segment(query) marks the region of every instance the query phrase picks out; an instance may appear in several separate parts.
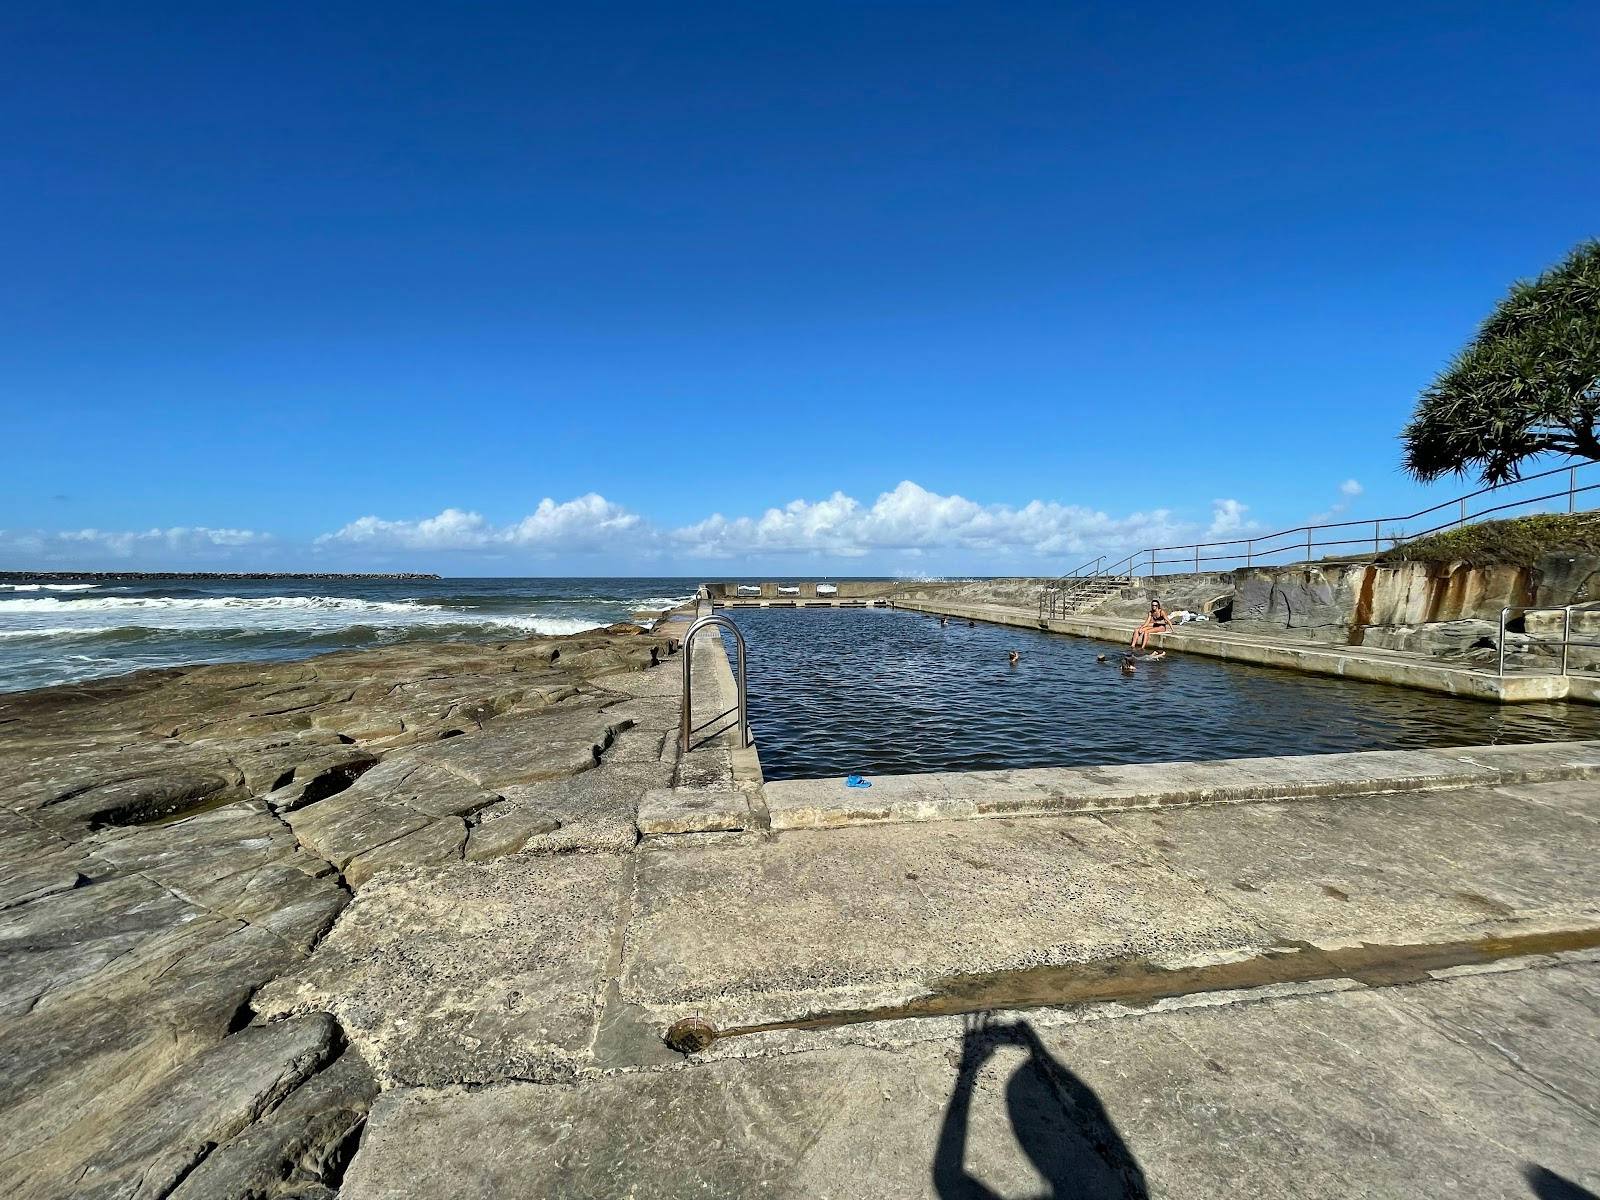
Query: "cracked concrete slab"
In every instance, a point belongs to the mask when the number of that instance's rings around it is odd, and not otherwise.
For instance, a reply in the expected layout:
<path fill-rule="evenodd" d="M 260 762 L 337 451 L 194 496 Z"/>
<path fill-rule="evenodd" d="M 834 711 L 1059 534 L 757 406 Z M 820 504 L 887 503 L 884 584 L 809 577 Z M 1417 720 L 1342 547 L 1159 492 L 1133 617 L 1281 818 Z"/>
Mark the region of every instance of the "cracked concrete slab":
<path fill-rule="evenodd" d="M 490 862 L 387 872 L 364 886 L 341 920 L 304 965 L 265 986 L 252 1003 L 266 1020 L 312 1011 L 331 1011 L 377 1074 L 389 1083 L 426 1083 L 570 1077 L 583 1061 L 592 1040 L 608 969 L 619 898 L 631 874 L 632 856 L 519 855 Z"/>
<path fill-rule="evenodd" d="M 699 1012 L 719 1025 L 792 1018 L 820 1010 L 896 1003 L 924 993 L 945 976 L 1135 954 L 1177 962 L 1258 949 L 1271 940 L 1254 923 L 1090 818 L 1046 821 L 983 821 L 790 833 L 773 842 L 642 857 L 622 983 L 623 996 L 642 1008 L 678 1016 Z"/>
<path fill-rule="evenodd" d="M 1543 810 L 1493 787 L 1451 792 L 1343 798 L 1329 804 L 1259 803 L 1195 810 L 1118 814 L 1104 824 L 1138 846 L 1151 848 L 1183 875 L 1210 890 L 1278 936 L 1330 945 L 1364 941 L 1412 944 L 1470 936 L 1496 922 L 1542 920 L 1562 928 L 1589 925 L 1600 919 L 1600 881 L 1592 869 L 1595 832 L 1587 821 L 1558 810 Z M 1541 785 L 1555 795 L 1574 785 Z"/>
<path fill-rule="evenodd" d="M 1082 1196 L 1338 1198 L 1453 1195 L 1526 1199 L 1528 1171 L 1540 1167 L 1585 1188 L 1600 1185 L 1593 1115 L 1506 1069 L 1496 1053 L 1446 1036 L 1412 1014 L 1449 1012 L 1496 994 L 1487 1026 L 1547 1011 L 1548 990 L 1594 989 L 1600 967 L 1589 965 L 1446 980 L 1405 989 L 1295 998 L 1042 1029 L 1018 1013 L 972 1019 L 967 1035 L 892 1051 L 851 1047 L 604 1076 L 573 1087 L 509 1084 L 480 1089 L 399 1089 L 381 1097 L 342 1194 L 349 1200 L 399 1200 L 424 1175 L 444 1194 L 460 1197 L 766 1196 L 852 1198 Z M 1574 1031 L 1579 1061 L 1596 1077 L 1600 1054 L 1590 1021 Z"/>

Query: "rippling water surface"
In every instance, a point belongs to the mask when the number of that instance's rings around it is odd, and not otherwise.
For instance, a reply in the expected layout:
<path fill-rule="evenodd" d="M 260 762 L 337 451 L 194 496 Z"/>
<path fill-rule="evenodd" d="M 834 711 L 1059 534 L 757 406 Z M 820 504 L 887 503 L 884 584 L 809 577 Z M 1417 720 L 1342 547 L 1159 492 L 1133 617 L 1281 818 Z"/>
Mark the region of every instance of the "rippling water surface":
<path fill-rule="evenodd" d="M 1502 706 L 1173 653 L 1161 662 L 1142 662 L 1132 677 L 1119 673 L 1116 646 L 1035 631 L 953 621 L 943 628 L 934 617 L 887 610 L 728 610 L 748 640 L 751 719 L 766 777 L 776 779 L 839 775 L 1131 763 L 1600 737 L 1600 707 L 1562 704 Z M 1010 648 L 1023 655 L 1015 668 L 1006 661 Z"/>

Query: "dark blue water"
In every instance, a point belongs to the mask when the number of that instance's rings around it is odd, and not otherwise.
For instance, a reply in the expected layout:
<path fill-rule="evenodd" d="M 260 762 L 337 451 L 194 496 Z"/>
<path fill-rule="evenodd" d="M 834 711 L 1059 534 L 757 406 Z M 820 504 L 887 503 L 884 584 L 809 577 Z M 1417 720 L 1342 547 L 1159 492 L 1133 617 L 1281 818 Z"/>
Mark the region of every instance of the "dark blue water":
<path fill-rule="evenodd" d="M 518 636 L 569 633 L 630 619 L 636 611 L 668 608 L 693 594 L 697 582 L 675 577 L 406 580 L 220 580 L 197 578 L 155 581 L 0 584 L 0 692 L 151 667 L 206 662 L 298 658 L 336 650 L 380 646 L 409 641 L 495 640 Z"/>
<path fill-rule="evenodd" d="M 1142 661 L 1132 677 L 1118 672 L 1119 646 L 1035 631 L 953 621 L 943 628 L 929 616 L 885 610 L 727 610 L 747 637 L 751 718 L 764 773 L 770 779 L 1152 762 L 1600 737 L 1600 708 L 1557 704 L 1503 706 L 1172 653 L 1161 662 Z M 1017 667 L 1007 665 L 1009 649 L 1022 652 Z"/>

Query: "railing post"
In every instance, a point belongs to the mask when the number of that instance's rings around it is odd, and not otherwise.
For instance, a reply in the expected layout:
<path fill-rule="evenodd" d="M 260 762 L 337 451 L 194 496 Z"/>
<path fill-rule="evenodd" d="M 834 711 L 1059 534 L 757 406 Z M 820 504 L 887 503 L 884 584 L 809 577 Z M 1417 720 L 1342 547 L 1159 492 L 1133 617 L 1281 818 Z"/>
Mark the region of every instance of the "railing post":
<path fill-rule="evenodd" d="M 1563 613 L 1564 617 L 1561 668 L 1561 675 L 1566 676 L 1568 672 L 1568 658 L 1571 629 L 1572 605 L 1564 606 Z"/>
<path fill-rule="evenodd" d="M 1497 674 L 1502 678 L 1505 673 L 1506 633 L 1507 615 L 1510 608 L 1503 607 L 1500 613 L 1499 622 L 1498 651 L 1498 667 Z"/>
<path fill-rule="evenodd" d="M 1374 521 L 1374 555 L 1380 554 L 1380 529 L 1381 521 Z"/>
<path fill-rule="evenodd" d="M 1247 539 L 1246 563 L 1248 568 L 1253 565 L 1253 539 Z"/>
<path fill-rule="evenodd" d="M 1312 530 L 1309 526 L 1307 529 L 1306 548 L 1306 562 L 1311 562 L 1313 557 L 1312 542 Z"/>
<path fill-rule="evenodd" d="M 1465 526 L 1467 519 L 1467 506 L 1466 497 L 1460 499 L 1460 517 L 1458 525 Z"/>

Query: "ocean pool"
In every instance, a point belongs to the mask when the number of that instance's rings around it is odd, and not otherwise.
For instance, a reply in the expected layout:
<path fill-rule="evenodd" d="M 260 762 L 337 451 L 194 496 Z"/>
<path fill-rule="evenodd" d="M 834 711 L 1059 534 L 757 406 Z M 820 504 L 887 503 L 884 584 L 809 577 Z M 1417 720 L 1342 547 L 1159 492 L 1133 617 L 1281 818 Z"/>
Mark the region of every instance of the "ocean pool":
<path fill-rule="evenodd" d="M 747 638 L 750 717 L 765 776 L 770 779 L 1152 762 L 1600 738 L 1600 706 L 1562 703 L 1504 706 L 1391 687 L 1171 653 L 1162 662 L 1141 661 L 1131 677 L 1118 671 L 1121 648 L 1108 643 L 954 619 L 942 627 L 936 617 L 884 609 L 726 609 Z M 1012 648 L 1022 656 L 1014 668 L 1007 663 Z"/>

